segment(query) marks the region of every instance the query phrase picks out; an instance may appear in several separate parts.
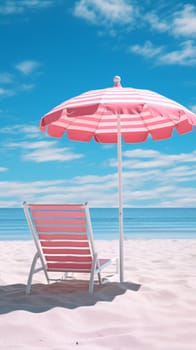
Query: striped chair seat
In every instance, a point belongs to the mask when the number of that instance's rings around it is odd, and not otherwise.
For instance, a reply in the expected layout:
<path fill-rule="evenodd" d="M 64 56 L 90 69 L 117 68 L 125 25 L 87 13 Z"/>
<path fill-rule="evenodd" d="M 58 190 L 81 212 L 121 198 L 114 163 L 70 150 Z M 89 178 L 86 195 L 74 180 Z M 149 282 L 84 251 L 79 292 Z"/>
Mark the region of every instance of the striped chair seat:
<path fill-rule="evenodd" d="M 26 290 L 26 293 L 29 294 L 31 290 L 32 280 L 34 274 L 42 270 L 44 271 L 48 284 L 52 279 L 48 276 L 50 272 L 76 273 L 90 273 L 89 288 L 89 293 L 93 294 L 95 278 L 96 273 L 100 284 L 102 283 L 100 271 L 111 263 L 115 259 L 99 259 L 95 250 L 94 244 L 92 227 L 88 205 L 87 203 L 83 204 L 28 204 L 24 201 L 23 205 L 26 218 L 36 246 L 36 253 L 33 259 L 29 274 Z M 36 268 L 38 259 L 41 263 L 41 267 Z"/>

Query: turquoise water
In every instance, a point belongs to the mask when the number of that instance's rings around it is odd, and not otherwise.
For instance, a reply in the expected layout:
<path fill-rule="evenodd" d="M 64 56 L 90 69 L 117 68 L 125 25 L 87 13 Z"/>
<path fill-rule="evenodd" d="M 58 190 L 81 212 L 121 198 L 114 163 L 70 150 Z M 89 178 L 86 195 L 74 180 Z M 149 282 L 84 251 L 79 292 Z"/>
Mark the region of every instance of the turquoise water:
<path fill-rule="evenodd" d="M 191 238 L 196 238 L 196 208 L 124 208 L 124 235 L 126 239 L 155 238 L 174 238 L 178 239 Z M 22 208 L 0 208 L 0 240 L 30 240 L 31 237 Z M 106 239 L 110 240 L 114 239 L 118 239 L 118 209 L 114 208 L 90 208 L 91 217 L 94 234 L 95 239 Z"/>

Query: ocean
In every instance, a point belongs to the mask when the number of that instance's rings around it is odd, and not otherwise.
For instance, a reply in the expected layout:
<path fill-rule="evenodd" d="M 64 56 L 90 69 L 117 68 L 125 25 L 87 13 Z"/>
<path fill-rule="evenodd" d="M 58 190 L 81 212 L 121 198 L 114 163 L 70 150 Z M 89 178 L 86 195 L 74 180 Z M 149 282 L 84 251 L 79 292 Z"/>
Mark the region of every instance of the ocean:
<path fill-rule="evenodd" d="M 124 235 L 125 239 L 192 239 L 196 239 L 196 208 L 124 208 Z M 0 240 L 31 240 L 32 238 L 28 228 L 24 212 L 22 208 L 0 208 Z M 105 239 L 109 240 L 118 239 L 118 208 L 90 208 L 91 218 L 95 239 Z"/>

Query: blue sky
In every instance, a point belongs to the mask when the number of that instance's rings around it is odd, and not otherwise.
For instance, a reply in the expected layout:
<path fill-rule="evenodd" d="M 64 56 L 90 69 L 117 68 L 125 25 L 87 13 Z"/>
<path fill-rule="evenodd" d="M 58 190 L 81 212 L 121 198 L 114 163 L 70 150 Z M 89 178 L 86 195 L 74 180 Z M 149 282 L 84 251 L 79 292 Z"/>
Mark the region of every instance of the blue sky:
<path fill-rule="evenodd" d="M 0 0 L 0 36 L 1 40 L 0 63 L 0 186 L 0 207 L 20 207 L 23 201 L 44 202 L 79 202 L 88 201 L 90 207 L 114 207 L 118 205 L 117 160 L 117 145 L 103 145 L 95 142 L 81 143 L 67 140 L 66 136 L 61 139 L 54 139 L 39 131 L 39 119 L 52 108 L 67 99 L 89 90 L 100 89 L 112 86 L 115 74 L 121 76 L 123 86 L 152 90 L 170 98 L 184 105 L 196 113 L 196 6 L 194 1 L 165 1 L 146 0 L 142 1 L 124 0 Z M 149 141 L 139 144 L 123 144 L 123 201 L 125 207 L 196 207 L 196 127 L 193 132 L 182 136 L 174 132 L 172 138 L 162 141 Z"/>

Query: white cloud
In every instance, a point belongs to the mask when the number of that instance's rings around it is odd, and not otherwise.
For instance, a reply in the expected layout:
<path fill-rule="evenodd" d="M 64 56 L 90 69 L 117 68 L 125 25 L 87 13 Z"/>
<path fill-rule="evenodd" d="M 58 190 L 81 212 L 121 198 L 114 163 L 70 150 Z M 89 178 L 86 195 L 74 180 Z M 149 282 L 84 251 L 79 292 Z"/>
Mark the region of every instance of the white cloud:
<path fill-rule="evenodd" d="M 175 35 L 187 36 L 188 37 L 192 36 L 196 36 L 196 6 L 195 6 L 191 4 L 186 4 L 182 9 L 174 13 L 174 17 L 172 26 L 172 30 Z"/>
<path fill-rule="evenodd" d="M 18 90 L 25 91 L 29 91 L 33 89 L 34 89 L 35 85 L 33 84 L 28 84 L 22 83 L 24 84 L 20 84 L 20 87 L 19 85 Z"/>
<path fill-rule="evenodd" d="M 196 46 L 193 39 L 196 34 L 196 6 L 189 4 L 184 5 L 182 4 L 173 4 L 169 7 L 164 3 L 152 10 L 152 5 L 149 11 L 147 1 L 144 6 L 133 1 L 119 0 L 80 0 L 75 3 L 74 11 L 74 15 L 83 19 L 92 24 L 104 27 L 106 26 L 111 28 L 114 30 L 108 30 L 107 34 L 113 35 L 119 29 L 119 25 L 123 25 L 126 28 L 137 30 L 139 29 L 138 23 L 140 23 L 140 29 L 143 28 L 152 32 L 158 32 L 160 36 L 163 34 L 175 40 L 175 42 L 168 41 L 171 46 L 165 44 L 163 45 L 155 45 L 149 39 L 143 44 L 134 44 L 129 47 L 130 52 L 131 52 L 149 59 L 153 59 L 153 63 L 172 65 L 190 66 L 196 64 Z M 185 38 L 184 42 L 181 42 L 175 38 L 183 37 Z M 166 37 L 158 41 L 167 43 Z"/>
<path fill-rule="evenodd" d="M 0 182 L 1 199 L 4 203 L 9 202 L 12 197 L 19 206 L 24 200 L 28 201 L 51 202 L 59 203 L 72 202 L 83 202 L 88 201 L 90 206 L 114 207 L 118 207 L 118 186 L 116 174 L 112 176 L 98 176 L 89 178 L 89 175 L 80 177 L 80 182 L 76 176 L 70 180 L 41 181 L 23 182 Z M 171 177 L 168 182 L 164 182 L 162 178 L 152 176 L 147 180 L 151 183 L 143 186 L 146 175 L 149 171 L 145 170 L 137 173 L 137 178 L 131 177 L 128 181 L 124 181 L 123 202 L 123 206 L 145 206 L 145 202 L 149 207 L 149 203 L 154 203 L 154 206 L 164 206 L 164 202 L 169 206 L 190 206 L 196 202 L 196 190 L 194 186 L 183 187 L 179 187 L 175 179 L 176 173 Z M 127 172 L 124 173 L 123 180 L 126 176 Z M 164 177 L 164 171 L 161 176 Z M 166 178 L 168 174 L 165 174 L 165 180 Z M 88 181 L 90 178 L 90 184 Z"/>
<path fill-rule="evenodd" d="M 10 97 L 15 95 L 19 93 L 19 91 L 29 91 L 33 89 L 34 87 L 34 85 L 32 84 L 21 84 L 17 85 L 13 85 L 8 88 L 0 87 L 0 97 Z M 11 85 L 11 82 L 10 83 Z"/>
<path fill-rule="evenodd" d="M 43 0 L 45 1 L 41 0 L 19 0 L 22 7 L 23 6 L 29 8 L 44 8 L 49 7 L 53 5 L 55 5 L 55 2 L 56 4 L 58 0 Z"/>
<path fill-rule="evenodd" d="M 130 150 L 123 152 L 123 156 L 127 157 L 136 158 L 136 157 L 139 158 L 150 158 L 155 157 L 160 155 L 160 152 L 155 150 L 151 150 L 147 149 L 149 150 L 137 149 L 133 149 L 135 150 Z"/>
<path fill-rule="evenodd" d="M 133 198 L 135 191 L 139 191 L 143 194 L 150 186 L 149 195 L 151 191 L 151 199 L 156 197 L 155 194 L 157 193 L 159 197 L 159 203 L 161 198 L 160 193 L 158 189 L 167 186 L 176 186 L 176 192 L 181 183 L 188 184 L 188 187 L 195 183 L 196 179 L 196 150 L 191 153 L 171 154 L 164 154 L 157 151 L 136 149 L 137 150 L 129 151 L 123 153 L 123 174 L 122 174 L 125 191 L 125 195 L 127 199 L 127 203 L 129 202 L 129 198 Z M 109 166 L 117 168 L 117 160 L 109 160 Z M 195 193 L 196 189 L 193 189 L 193 193 Z M 162 196 L 165 197 L 166 193 Z M 179 191 L 180 193 L 180 186 Z"/>
<path fill-rule="evenodd" d="M 169 12 L 166 4 L 165 8 L 157 6 L 153 11 L 147 11 L 144 15 L 141 10 L 139 15 L 143 16 L 143 19 L 146 25 L 150 25 L 150 29 L 157 32 L 162 33 L 166 33 L 170 36 L 180 37 L 181 36 L 187 37 L 189 40 L 192 35 L 193 38 L 196 34 L 196 6 L 192 4 L 185 4 L 179 3 L 178 6 L 171 4 Z"/>
<path fill-rule="evenodd" d="M 40 63 L 32 60 L 25 60 L 27 61 L 23 61 L 19 63 L 15 66 L 17 70 L 18 70 L 23 73 L 23 74 L 28 75 L 35 71 L 39 66 L 40 68 Z"/>
<path fill-rule="evenodd" d="M 40 135 L 40 132 L 38 126 L 37 127 L 33 125 L 15 124 L 16 125 L 1 127 L 0 129 L 0 133 L 4 134 L 13 135 L 22 135 L 27 137 L 31 137 L 31 136 L 35 137 Z"/>
<path fill-rule="evenodd" d="M 5 84 L 12 84 L 14 79 L 12 74 L 5 72 L 4 73 L 0 73 L 0 83 Z"/>
<path fill-rule="evenodd" d="M 196 178 L 196 150 L 191 153 L 173 154 L 166 154 L 153 150 L 148 150 L 136 149 L 136 150 L 124 152 L 124 157 L 126 162 L 130 161 L 130 167 L 123 167 L 123 206 L 150 206 L 150 202 L 155 206 L 161 207 L 168 206 L 182 206 L 189 207 L 196 203 L 196 190 L 194 185 Z M 1 199 L 2 203 L 10 203 L 11 198 L 15 198 L 15 202 L 22 203 L 22 201 L 57 202 L 78 202 L 88 201 L 90 206 L 114 207 L 118 206 L 118 184 L 117 167 L 113 173 L 101 175 L 93 175 L 77 176 L 70 178 L 51 181 L 13 182 L 0 182 Z M 22 143 L 18 146 L 25 150 L 28 145 L 27 153 L 36 152 L 41 148 L 44 152 L 49 148 L 49 153 L 53 153 L 54 142 L 50 146 L 50 142 L 43 141 L 34 143 Z M 135 163 L 141 164 L 134 171 L 131 165 Z M 64 155 L 69 154 L 69 149 L 64 149 Z M 142 167 L 142 162 L 147 165 Z M 17 147 L 16 143 L 11 146 Z"/>
<path fill-rule="evenodd" d="M 134 45 L 129 48 L 131 52 L 141 56 L 143 56 L 147 58 L 153 58 L 153 62 L 155 62 L 159 64 L 174 65 L 172 64 L 183 65 L 188 65 L 186 66 L 194 65 L 196 62 L 196 47 L 193 41 L 192 40 L 188 40 L 183 42 L 179 45 L 178 49 L 172 51 L 168 51 L 168 47 L 167 49 L 166 46 L 155 47 L 150 41 L 146 41 L 143 45 Z"/>
<path fill-rule="evenodd" d="M 187 153 L 173 154 L 164 154 L 158 151 L 154 150 L 147 150 L 138 149 L 134 150 L 130 150 L 125 152 L 123 152 L 123 156 L 130 158 L 136 158 L 143 159 L 147 158 L 161 159 L 167 159 L 170 164 L 170 161 L 187 162 L 196 162 L 196 151 L 194 151 L 191 153 L 185 154 Z"/>
<path fill-rule="evenodd" d="M 26 154 L 23 157 L 24 160 L 38 162 L 58 161 L 62 162 L 67 161 L 71 161 L 73 160 L 82 158 L 84 156 L 81 154 L 77 154 L 72 152 L 70 149 L 66 148 L 57 148 L 51 147 L 53 148 L 41 149 L 37 149 Z"/>
<path fill-rule="evenodd" d="M 26 161 L 32 161 L 38 163 L 42 162 L 57 161 L 63 162 L 66 161 L 71 161 L 73 160 L 82 158 L 84 156 L 81 154 L 72 152 L 70 148 L 64 148 L 56 147 L 54 146 L 58 143 L 55 141 L 46 141 L 28 142 L 25 141 L 21 142 L 15 142 L 9 143 L 7 144 L 7 148 L 14 149 L 19 148 L 23 150 L 22 159 Z"/>
<path fill-rule="evenodd" d="M 3 172 L 8 171 L 8 168 L 4 167 L 0 167 L 0 172 Z"/>
<path fill-rule="evenodd" d="M 147 3 L 144 5 L 133 1 L 123 0 L 80 0 L 75 3 L 73 11 L 74 15 L 83 19 L 92 24 L 101 26 L 112 25 L 124 25 L 130 28 L 134 23 L 134 28 L 138 28 L 138 23 L 140 23 L 140 27 L 148 26 L 151 31 L 155 31 L 161 33 L 166 33 L 171 36 L 185 36 L 189 38 L 196 35 L 196 7 L 192 4 L 182 5 L 184 4 L 172 4 L 168 11 L 168 7 L 164 2 L 161 7 L 156 4 L 156 8 L 152 10 L 152 4 L 150 11 Z"/>
<path fill-rule="evenodd" d="M 19 206 L 21 204 L 16 200 L 0 200 L 0 208 L 14 208 Z"/>
<path fill-rule="evenodd" d="M 143 15 L 143 19 L 146 25 L 150 25 L 150 29 L 157 32 L 162 33 L 166 33 L 170 36 L 180 37 L 183 36 L 188 38 L 196 36 L 196 6 L 192 4 L 185 4 L 180 3 L 177 5 L 171 4 L 169 12 L 166 4 L 165 8 L 157 6 L 153 11 L 147 11 L 144 15 L 140 10 L 140 16 Z"/>
<path fill-rule="evenodd" d="M 22 125 L 21 128 L 21 133 L 23 133 L 24 137 L 24 138 L 29 140 L 30 139 L 38 138 L 38 140 L 42 136 L 40 132 L 39 126 L 31 125 Z"/>
<path fill-rule="evenodd" d="M 92 184 L 103 183 L 113 181 L 115 180 L 116 182 L 116 178 L 117 178 L 115 174 L 108 174 L 110 175 L 105 175 L 101 176 L 97 175 L 86 175 L 85 177 L 83 176 L 78 176 L 74 177 L 73 181 L 77 184 Z"/>
<path fill-rule="evenodd" d="M 169 29 L 169 24 L 166 19 L 165 21 L 160 18 L 155 12 L 149 12 L 144 16 L 144 20 L 151 25 L 151 29 L 153 29 L 160 32 L 167 32 Z"/>
<path fill-rule="evenodd" d="M 159 57 L 159 62 L 167 65 L 171 64 L 186 65 L 194 65 L 196 62 L 196 48 L 195 44 L 192 40 L 188 40 L 183 42 L 179 45 L 179 49 L 166 53 L 160 56 Z"/>
<path fill-rule="evenodd" d="M 4 1 L 4 3 L 0 5 L 0 14 L 5 15 L 9 15 L 23 12 L 24 8 L 22 5 L 21 7 L 19 2 L 17 7 L 17 3 L 13 0 L 14 1 L 10 0 L 12 1 L 8 0 L 5 0 L 7 1 Z"/>
<path fill-rule="evenodd" d="M 195 163 L 196 165 L 196 151 L 191 152 L 193 153 L 169 154 L 164 154 L 159 152 L 152 154 L 151 160 L 147 159 L 149 160 L 145 161 L 145 164 L 149 164 L 149 167 L 157 167 L 157 163 L 159 163 L 158 167 L 159 166 L 166 167 L 171 167 L 171 165 L 174 165 L 184 163 Z M 141 163 L 144 163 L 144 156 L 143 158 L 141 153 L 140 158 L 142 160 Z"/>
<path fill-rule="evenodd" d="M 159 158 L 161 159 L 156 159 L 144 161 L 124 161 L 123 163 L 123 167 L 130 169 L 142 169 L 157 168 L 169 166 L 172 162 L 170 159 L 165 158 Z"/>
<path fill-rule="evenodd" d="M 6 198 L 9 204 L 11 198 L 16 198 L 15 202 L 19 204 L 15 206 L 19 206 L 24 201 L 36 201 L 41 203 L 48 202 L 62 203 L 69 202 L 84 202 L 88 201 L 91 206 L 117 206 L 117 193 L 113 193 L 112 189 L 107 187 L 104 182 L 102 184 L 101 181 L 96 185 L 86 183 L 82 186 L 73 180 L 72 183 L 64 180 L 57 180 L 53 181 L 43 181 L 21 182 L 0 182 L 1 202 L 6 203 Z M 13 200 L 10 202 L 13 203 Z"/>
<path fill-rule="evenodd" d="M 14 73 L 6 72 L 0 72 L 0 96 L 3 97 L 7 97 L 15 95 L 20 92 L 23 91 L 29 91 L 33 89 L 34 88 L 34 84 L 28 82 L 29 76 L 32 78 L 31 74 L 34 73 L 33 78 L 37 77 L 40 72 L 38 69 L 41 65 L 39 62 L 31 60 L 28 60 L 17 63 L 14 67 L 18 71 L 24 75 L 22 75 L 16 74 L 16 70 Z"/>
<path fill-rule="evenodd" d="M 45 8 L 55 4 L 55 0 L 10 0 L 1 0 L 0 9 L 0 14 L 3 15 L 9 15 L 20 14 L 24 13 L 25 10 L 32 9 L 36 9 Z"/>
<path fill-rule="evenodd" d="M 151 58 L 155 56 L 159 56 L 163 50 L 164 48 L 163 46 L 159 47 L 154 46 L 151 41 L 146 41 L 143 45 L 139 45 L 137 44 L 130 47 L 130 51 L 136 54 L 138 54 L 142 56 L 149 57 Z"/>
<path fill-rule="evenodd" d="M 134 18 L 136 14 L 136 8 L 132 5 L 130 1 L 122 0 L 111 0 L 107 1 L 103 0 L 81 0 L 76 2 L 74 9 L 74 16 L 82 18 L 93 24 L 100 25 L 110 25 L 110 26 L 114 24 L 119 25 L 130 25 Z"/>
<path fill-rule="evenodd" d="M 10 96 L 12 96 L 16 93 L 11 89 L 1 88 L 0 86 L 0 96 L 5 97 Z"/>
<path fill-rule="evenodd" d="M 196 61 L 196 47 L 194 39 L 194 36 L 196 36 L 196 6 L 188 4 L 182 7 L 176 11 L 176 8 L 172 14 L 172 8 L 169 15 L 164 9 L 161 13 L 159 8 L 151 12 L 147 12 L 144 17 L 144 20 L 146 25 L 150 24 L 150 29 L 153 31 L 157 31 L 161 34 L 162 33 L 168 35 L 176 40 L 170 44 L 173 49 L 170 49 L 169 45 L 155 45 L 150 41 L 146 41 L 143 45 L 137 44 L 133 45 L 129 48 L 131 52 L 140 55 L 149 59 L 153 58 L 153 62 L 160 64 L 169 65 L 175 65 L 188 66 L 195 65 Z M 182 42 L 178 40 L 182 36 L 186 39 Z M 164 42 L 167 40 L 163 38 Z M 169 44 L 171 41 L 169 39 Z"/>

